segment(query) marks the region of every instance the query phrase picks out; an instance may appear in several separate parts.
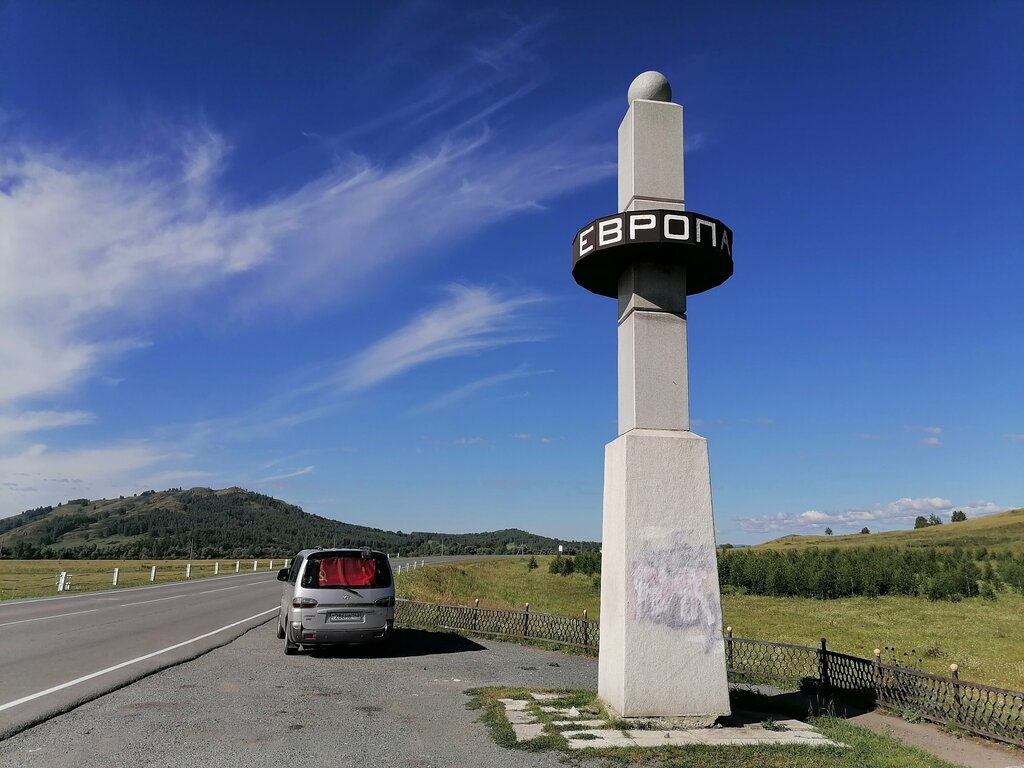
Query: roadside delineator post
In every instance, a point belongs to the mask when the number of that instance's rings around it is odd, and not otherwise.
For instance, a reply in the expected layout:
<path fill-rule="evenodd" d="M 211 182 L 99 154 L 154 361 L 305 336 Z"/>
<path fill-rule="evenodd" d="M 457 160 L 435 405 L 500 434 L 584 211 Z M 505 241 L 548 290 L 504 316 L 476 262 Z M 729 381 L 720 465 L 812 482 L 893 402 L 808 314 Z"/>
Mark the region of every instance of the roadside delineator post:
<path fill-rule="evenodd" d="M 214 575 L 219 575 L 219 562 L 215 562 Z"/>
<path fill-rule="evenodd" d="M 236 561 L 236 572 L 237 574 L 240 570 L 240 561 Z"/>
<path fill-rule="evenodd" d="M 60 571 L 57 577 L 57 591 L 60 592 L 64 591 L 67 580 L 67 571 Z"/>
<path fill-rule="evenodd" d="M 119 576 L 119 568 L 115 567 L 113 571 L 112 585 L 117 587 Z"/>
<path fill-rule="evenodd" d="M 157 571 L 157 566 L 153 565 L 155 566 L 151 566 L 150 575 L 150 583 L 155 582 L 156 575 Z"/>
<path fill-rule="evenodd" d="M 192 566 L 190 562 L 186 566 L 185 577 L 186 579 L 190 579 L 191 575 L 191 570 Z"/>
<path fill-rule="evenodd" d="M 255 560 L 254 558 L 253 565 L 253 570 L 254 572 L 257 571 L 258 564 L 258 560 Z"/>

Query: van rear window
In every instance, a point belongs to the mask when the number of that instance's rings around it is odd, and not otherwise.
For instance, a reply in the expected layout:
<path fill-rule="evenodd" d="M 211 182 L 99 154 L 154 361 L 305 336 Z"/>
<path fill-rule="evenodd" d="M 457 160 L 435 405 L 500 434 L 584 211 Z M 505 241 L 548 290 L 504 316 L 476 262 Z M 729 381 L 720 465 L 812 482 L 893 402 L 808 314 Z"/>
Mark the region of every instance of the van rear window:
<path fill-rule="evenodd" d="M 375 555 L 365 559 L 360 554 L 344 555 L 327 554 L 320 557 L 313 556 L 309 559 L 302 581 L 302 587 L 327 589 L 332 588 L 376 588 L 387 587 L 391 585 L 390 571 L 383 555 Z"/>

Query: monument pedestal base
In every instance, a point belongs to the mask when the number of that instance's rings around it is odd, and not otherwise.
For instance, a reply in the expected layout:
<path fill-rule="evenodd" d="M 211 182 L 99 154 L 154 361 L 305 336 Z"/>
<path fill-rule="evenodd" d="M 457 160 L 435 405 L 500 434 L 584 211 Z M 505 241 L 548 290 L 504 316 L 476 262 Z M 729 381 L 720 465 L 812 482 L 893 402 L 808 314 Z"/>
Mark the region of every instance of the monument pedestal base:
<path fill-rule="evenodd" d="M 606 445 L 602 552 L 601 635 L 599 662 L 599 696 L 622 718 L 713 718 L 730 714 L 712 509 L 707 440 L 688 431 L 633 429 Z"/>

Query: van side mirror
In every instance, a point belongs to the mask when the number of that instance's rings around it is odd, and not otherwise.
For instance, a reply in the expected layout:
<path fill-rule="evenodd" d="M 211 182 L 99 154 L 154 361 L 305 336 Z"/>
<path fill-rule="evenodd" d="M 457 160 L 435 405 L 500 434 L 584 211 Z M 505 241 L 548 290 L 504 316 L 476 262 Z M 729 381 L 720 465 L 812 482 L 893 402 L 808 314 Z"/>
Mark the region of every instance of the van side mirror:
<path fill-rule="evenodd" d="M 288 579 L 289 569 L 285 568 L 278 571 L 277 576 L 278 581 L 286 582 Z"/>

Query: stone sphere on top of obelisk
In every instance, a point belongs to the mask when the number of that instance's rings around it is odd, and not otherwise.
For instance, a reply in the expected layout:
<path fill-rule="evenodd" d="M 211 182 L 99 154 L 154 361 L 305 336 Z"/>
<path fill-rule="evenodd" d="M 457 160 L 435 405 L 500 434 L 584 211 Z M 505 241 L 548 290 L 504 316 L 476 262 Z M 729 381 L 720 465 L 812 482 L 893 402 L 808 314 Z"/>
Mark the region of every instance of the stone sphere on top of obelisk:
<path fill-rule="evenodd" d="M 637 76 L 632 82 L 628 90 L 627 97 L 629 104 L 638 99 L 655 101 L 672 102 L 672 90 L 668 80 L 664 75 L 656 71 L 647 71 Z"/>

